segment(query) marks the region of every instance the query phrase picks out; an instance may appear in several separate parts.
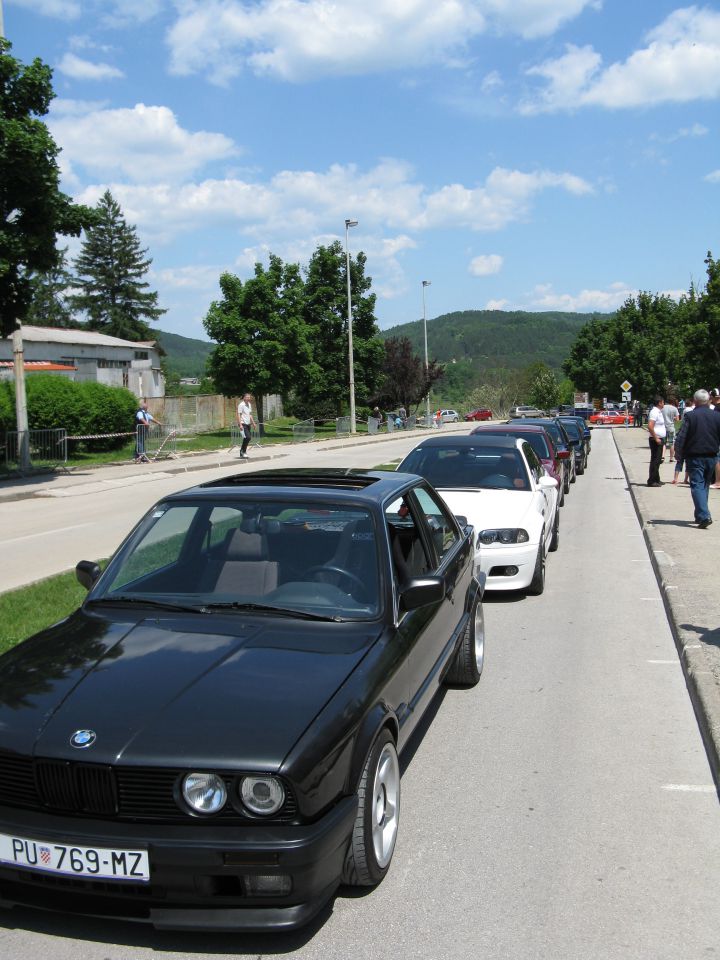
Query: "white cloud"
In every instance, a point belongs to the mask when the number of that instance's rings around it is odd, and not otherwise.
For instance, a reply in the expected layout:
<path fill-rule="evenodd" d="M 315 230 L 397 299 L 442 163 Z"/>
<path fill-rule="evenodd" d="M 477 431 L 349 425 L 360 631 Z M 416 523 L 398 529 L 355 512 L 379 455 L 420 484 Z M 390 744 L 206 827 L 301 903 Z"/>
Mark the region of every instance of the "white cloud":
<path fill-rule="evenodd" d="M 510 305 L 510 301 L 506 299 L 492 299 L 487 301 L 485 308 L 487 310 L 504 310 Z"/>
<path fill-rule="evenodd" d="M 720 183 L 720 168 L 708 174 L 704 178 L 704 180 L 711 183 Z"/>
<path fill-rule="evenodd" d="M 245 0 L 185 0 L 168 36 L 173 71 L 180 74 L 207 73 L 215 83 L 226 83 L 247 68 L 258 74 L 269 74 L 291 82 L 329 75 L 357 75 L 437 63 L 456 67 L 464 64 L 467 42 L 489 30 L 518 34 L 526 38 L 547 35 L 588 7 L 597 7 L 597 0 L 397 0 L 392 4 L 384 0 L 368 0 L 360 6 L 352 0 Z"/>
<path fill-rule="evenodd" d="M 81 3 L 76 0 L 11 0 L 12 5 L 29 9 L 35 13 L 45 16 L 67 19 L 74 19 L 80 16 L 81 12 Z"/>
<path fill-rule="evenodd" d="M 73 79 L 82 80 L 104 80 L 124 77 L 123 71 L 108 64 L 100 63 L 93 63 L 87 60 L 83 59 L 72 53 L 66 53 L 58 65 L 58 70 L 65 75 Z"/>
<path fill-rule="evenodd" d="M 388 158 L 364 173 L 354 165 L 333 165 L 324 172 L 283 170 L 265 182 L 235 178 L 215 179 L 172 185 L 166 182 L 98 184 L 86 189 L 81 199 L 92 204 L 108 185 L 131 222 L 139 224 L 159 240 L 179 232 L 218 225 L 236 226 L 247 236 L 265 242 L 267 238 L 284 241 L 297 236 L 312 238 L 328 232 L 337 236 L 347 215 L 360 220 L 360 232 L 375 236 L 399 231 L 401 235 L 432 228 L 465 228 L 481 231 L 497 230 L 514 221 L 528 217 L 534 197 L 546 189 L 560 189 L 577 196 L 591 192 L 590 184 L 571 174 L 545 171 L 532 173 L 495 168 L 481 186 L 469 187 L 455 183 L 430 192 L 414 178 L 409 164 Z M 116 159 L 123 167 L 132 165 L 132 153 Z M 400 247 L 413 241 L 401 236 L 390 242 Z"/>
<path fill-rule="evenodd" d="M 500 272 L 504 262 L 502 256 L 494 254 L 488 255 L 480 255 L 474 258 L 469 265 L 469 272 L 473 275 L 479 277 L 492 275 Z"/>
<path fill-rule="evenodd" d="M 531 99 L 521 105 L 521 112 L 533 113 L 569 110 L 592 105 L 613 109 L 714 99 L 720 96 L 720 11 L 692 6 L 676 10 L 646 36 L 646 46 L 636 51 L 626 61 L 614 63 L 603 69 L 601 56 L 588 46 L 580 48 L 568 44 L 564 56 L 543 63 L 527 71 L 530 76 L 536 76 L 547 82 L 546 86 Z"/>
<path fill-rule="evenodd" d="M 650 140 L 668 144 L 673 143 L 686 138 L 695 138 L 707 136 L 710 131 L 707 127 L 699 123 L 695 123 L 690 126 L 680 128 L 673 133 L 665 135 L 657 134 L 651 134 Z"/>
<path fill-rule="evenodd" d="M 619 308 L 630 297 L 636 296 L 638 291 L 621 282 L 615 282 L 604 290 L 597 290 L 585 289 L 576 294 L 564 293 L 556 293 L 551 284 L 537 285 L 528 298 L 528 305 L 543 310 L 559 310 L 573 312 L 589 312 L 593 311 L 610 312 Z"/>
<path fill-rule="evenodd" d="M 160 182 L 165 184 L 184 179 L 212 161 L 223 160 L 236 155 L 238 151 L 231 140 L 222 134 L 203 132 L 191 133 L 180 127 L 173 112 L 168 107 L 138 105 L 131 109 L 90 109 L 84 116 L 78 111 L 63 113 L 63 103 L 59 111 L 52 112 L 50 124 L 52 133 L 63 152 L 61 156 L 65 169 L 83 168 L 88 174 L 108 178 L 120 175 L 136 182 Z"/>

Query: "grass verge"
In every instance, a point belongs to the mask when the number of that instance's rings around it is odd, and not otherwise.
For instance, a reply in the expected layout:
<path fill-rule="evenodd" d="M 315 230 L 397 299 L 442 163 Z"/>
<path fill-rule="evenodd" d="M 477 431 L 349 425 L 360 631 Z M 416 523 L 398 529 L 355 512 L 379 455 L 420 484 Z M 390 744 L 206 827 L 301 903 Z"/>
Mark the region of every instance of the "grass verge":
<path fill-rule="evenodd" d="M 45 579 L 35 584 L 0 594 L 0 653 L 4 653 L 18 643 L 70 614 L 81 604 L 87 591 L 77 582 L 74 570 Z"/>

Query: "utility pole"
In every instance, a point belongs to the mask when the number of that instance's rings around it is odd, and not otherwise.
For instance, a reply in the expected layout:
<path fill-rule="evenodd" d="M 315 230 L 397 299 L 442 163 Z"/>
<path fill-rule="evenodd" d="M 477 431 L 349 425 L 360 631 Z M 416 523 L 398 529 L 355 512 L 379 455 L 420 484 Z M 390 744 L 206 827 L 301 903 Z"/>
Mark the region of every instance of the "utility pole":
<path fill-rule="evenodd" d="M 18 320 L 16 331 L 13 334 L 13 350 L 16 408 L 16 422 L 18 434 L 18 464 L 21 471 L 26 472 L 30 470 L 29 440 L 27 410 L 24 370 L 24 352 L 21 326 Z M 0 0 L 0 37 L 5 38 L 2 0 Z"/>

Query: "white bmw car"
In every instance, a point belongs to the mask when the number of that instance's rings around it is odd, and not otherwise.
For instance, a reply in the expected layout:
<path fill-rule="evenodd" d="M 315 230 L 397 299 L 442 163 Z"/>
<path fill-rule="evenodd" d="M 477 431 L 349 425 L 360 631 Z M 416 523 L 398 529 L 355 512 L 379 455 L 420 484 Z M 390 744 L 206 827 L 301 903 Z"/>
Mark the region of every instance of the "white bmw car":
<path fill-rule="evenodd" d="M 559 546 L 559 493 L 556 480 L 548 475 L 528 442 L 519 437 L 470 435 L 427 438 L 411 451 L 397 467 L 398 471 L 417 474 L 425 478 L 441 495 L 455 515 L 464 516 L 475 528 L 476 567 L 486 575 L 486 590 L 524 590 L 537 596 L 544 591 L 546 556 Z"/>

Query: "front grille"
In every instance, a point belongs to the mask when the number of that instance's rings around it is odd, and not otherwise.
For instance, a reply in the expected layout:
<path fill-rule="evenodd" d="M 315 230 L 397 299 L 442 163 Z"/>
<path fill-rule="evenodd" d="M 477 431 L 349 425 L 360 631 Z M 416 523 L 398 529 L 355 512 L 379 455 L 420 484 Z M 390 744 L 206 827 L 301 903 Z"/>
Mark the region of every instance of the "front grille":
<path fill-rule="evenodd" d="M 117 795 L 114 772 L 111 767 L 89 764 L 74 764 L 67 761 L 37 760 L 34 765 L 36 783 L 40 800 L 43 806 L 66 812 L 85 813 L 95 815 L 114 815 L 117 811 Z"/>
<path fill-rule="evenodd" d="M 0 753 L 0 805 L 26 809 L 43 809 L 63 814 L 139 822 L 187 823 L 190 818 L 180 808 L 175 800 L 176 786 L 186 770 L 170 768 L 121 767 L 38 758 L 34 759 Z M 192 820 L 205 824 L 254 823 L 259 821 L 229 804 L 215 817 Z M 291 822 L 297 817 L 297 802 L 286 784 L 286 800 L 278 815 L 268 822 Z M 230 798 L 235 795 L 235 775 L 227 774 L 224 778 Z"/>

